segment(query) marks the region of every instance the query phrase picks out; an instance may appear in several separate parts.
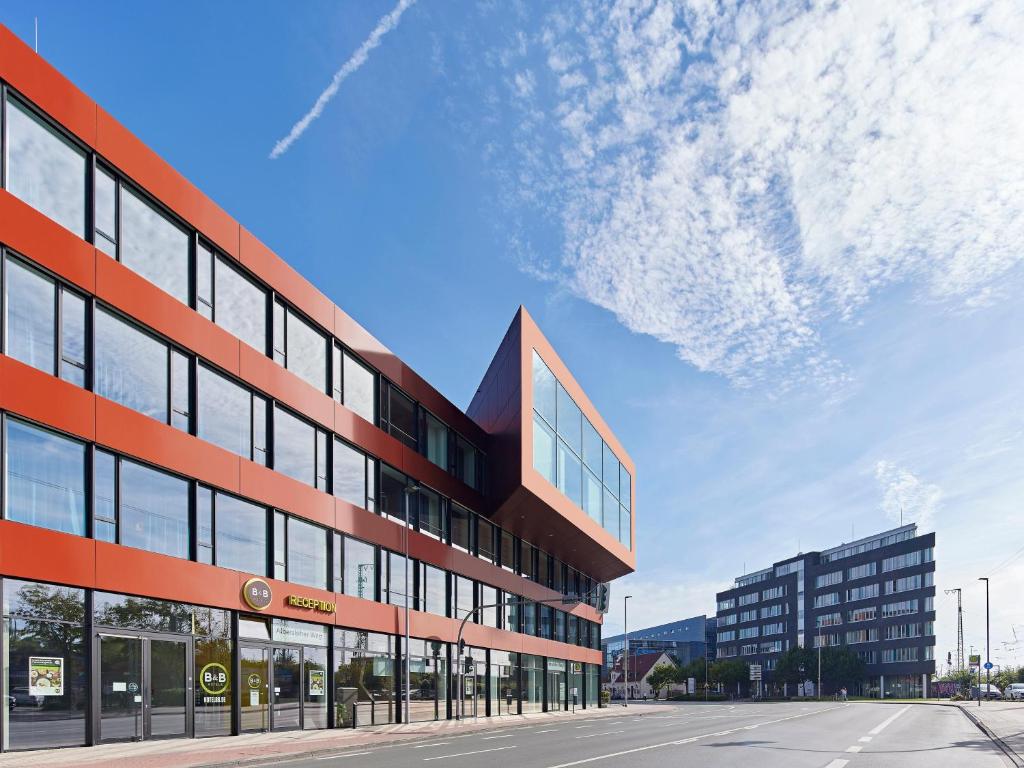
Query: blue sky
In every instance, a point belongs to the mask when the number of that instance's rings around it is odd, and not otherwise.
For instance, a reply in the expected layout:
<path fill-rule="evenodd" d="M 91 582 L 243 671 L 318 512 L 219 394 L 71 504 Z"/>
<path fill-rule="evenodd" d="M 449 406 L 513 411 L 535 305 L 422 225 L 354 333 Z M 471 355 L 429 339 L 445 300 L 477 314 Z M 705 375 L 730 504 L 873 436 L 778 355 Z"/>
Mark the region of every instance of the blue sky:
<path fill-rule="evenodd" d="M 1018 596 L 1024 582 L 1021 500 L 1024 496 L 1024 310 L 1019 299 L 1024 241 L 1024 52 L 1024 14 L 1014 2 L 888 3 L 853 14 L 847 5 L 544 2 L 411 3 L 348 74 L 322 112 L 276 160 L 268 156 L 396 4 L 390 0 L 350 2 L 148 3 L 25 2 L 0 10 L 0 20 L 31 43 L 34 17 L 40 17 L 40 53 L 462 407 L 467 404 L 518 303 L 527 306 L 637 462 L 639 571 L 616 585 L 607 632 L 621 632 L 621 594 L 632 592 L 631 625 L 638 627 L 714 610 L 714 593 L 740 574 L 803 550 L 827 547 L 897 525 L 900 511 L 938 533 L 938 658 L 954 648 L 953 601 L 941 589 L 964 586 L 968 645 L 983 642 L 983 574 L 992 574 L 994 661 L 1015 660 L 1000 644 L 1024 629 Z"/>

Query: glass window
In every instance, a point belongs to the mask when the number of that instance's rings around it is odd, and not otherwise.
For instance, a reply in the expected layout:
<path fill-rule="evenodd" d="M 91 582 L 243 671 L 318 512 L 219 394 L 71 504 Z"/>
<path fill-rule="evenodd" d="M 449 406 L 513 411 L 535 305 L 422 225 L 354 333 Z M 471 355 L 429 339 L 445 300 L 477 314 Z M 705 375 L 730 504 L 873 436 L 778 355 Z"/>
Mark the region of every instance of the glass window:
<path fill-rule="evenodd" d="M 253 443 L 252 460 L 263 466 L 267 466 L 267 400 L 258 394 L 252 394 L 252 433 Z"/>
<path fill-rule="evenodd" d="M 213 306 L 214 301 L 213 288 L 214 256 L 212 250 L 203 243 L 199 242 L 196 249 L 196 309 L 204 318 L 214 319 Z"/>
<path fill-rule="evenodd" d="M 504 595 L 504 615 L 502 620 L 504 628 L 509 631 L 519 632 L 521 628 L 520 624 L 521 608 L 521 598 L 514 594 L 506 592 Z"/>
<path fill-rule="evenodd" d="M 582 457 L 586 465 L 600 478 L 602 471 L 602 445 L 603 441 L 595 428 L 587 418 L 583 416 L 583 450 Z"/>
<path fill-rule="evenodd" d="M 335 439 L 334 444 L 333 467 L 333 494 L 360 508 L 366 508 L 367 489 L 366 484 L 366 458 L 364 454 L 340 440 Z"/>
<path fill-rule="evenodd" d="M 472 513 L 454 502 L 450 504 L 451 545 L 468 553 L 471 545 L 470 529 L 471 517 Z"/>
<path fill-rule="evenodd" d="M 85 481 L 85 445 L 79 442 L 13 419 L 7 418 L 5 519 L 78 535 L 85 535 L 86 486 Z"/>
<path fill-rule="evenodd" d="M 577 455 L 570 450 L 560 437 L 557 446 L 557 458 L 558 488 L 577 506 L 582 508 L 582 467 Z"/>
<path fill-rule="evenodd" d="M 287 519 L 285 514 L 276 510 L 273 514 L 274 519 L 273 524 L 273 544 L 274 552 L 273 577 L 278 579 L 285 580 L 287 576 L 286 557 L 286 529 Z"/>
<path fill-rule="evenodd" d="M 438 494 L 430 490 L 421 488 L 418 495 L 419 499 L 419 505 L 418 526 L 420 531 L 444 540 L 445 534 L 444 519 L 441 500 Z"/>
<path fill-rule="evenodd" d="M 55 323 L 55 283 L 41 273 L 8 256 L 6 263 L 5 303 L 6 313 L 6 353 L 17 360 L 50 374 L 55 372 L 56 344 Z"/>
<path fill-rule="evenodd" d="M 316 488 L 326 492 L 328 487 L 327 482 L 328 475 L 327 458 L 327 434 L 322 430 L 316 429 Z"/>
<path fill-rule="evenodd" d="M 619 524 L 619 540 L 627 549 L 631 549 L 631 512 L 624 506 L 620 505 Z"/>
<path fill-rule="evenodd" d="M 619 474 L 620 480 L 620 500 L 627 510 L 631 510 L 631 477 L 628 471 L 624 465 L 620 463 L 620 470 Z"/>
<path fill-rule="evenodd" d="M 604 492 L 603 515 L 603 526 L 617 538 L 619 527 L 619 504 L 611 493 L 606 488 Z"/>
<path fill-rule="evenodd" d="M 116 257 L 117 230 L 116 226 L 117 214 L 117 183 L 114 177 L 102 167 L 97 165 L 95 169 L 94 225 L 95 235 L 94 241 L 96 246 L 109 256 Z"/>
<path fill-rule="evenodd" d="M 199 485 L 197 491 L 196 513 L 197 539 L 197 561 L 207 564 L 213 564 L 214 558 L 213 490 Z"/>
<path fill-rule="evenodd" d="M 581 425 L 582 415 L 579 408 L 561 384 L 557 384 L 557 433 L 577 455 L 582 455 L 582 438 Z"/>
<path fill-rule="evenodd" d="M 533 419 L 533 468 L 552 485 L 556 484 L 555 459 L 555 438 L 554 431 L 535 413 Z"/>
<path fill-rule="evenodd" d="M 388 572 L 388 585 L 386 601 L 393 605 L 404 605 L 406 590 L 406 565 L 407 561 L 404 555 L 396 552 L 387 552 Z M 408 577 L 411 590 L 413 575 L 410 561 Z M 410 600 L 415 596 L 410 594 Z"/>
<path fill-rule="evenodd" d="M 376 559 L 374 546 L 346 536 L 344 540 L 344 576 L 343 580 L 344 594 L 370 600 L 376 600 Z"/>
<path fill-rule="evenodd" d="M 262 353 L 266 350 L 266 309 L 267 295 L 265 291 L 233 267 L 226 258 L 218 256 L 215 262 L 215 323 Z M 300 342 L 295 345 L 301 348 Z"/>
<path fill-rule="evenodd" d="M 273 307 L 273 359 L 280 365 L 285 366 L 287 360 L 285 338 L 285 321 L 286 311 L 284 305 L 279 302 L 274 302 Z"/>
<path fill-rule="evenodd" d="M 454 576 L 456 594 L 454 618 L 461 619 L 468 615 L 471 615 L 475 606 L 474 599 L 475 583 L 469 579 L 458 575 Z M 474 617 L 470 617 L 470 622 L 474 621 Z"/>
<path fill-rule="evenodd" d="M 477 553 L 480 558 L 487 560 L 493 563 L 497 563 L 496 552 L 494 542 L 494 525 L 478 516 L 476 517 L 477 529 Z"/>
<path fill-rule="evenodd" d="M 311 324 L 278 302 L 275 306 L 275 322 L 279 319 L 284 322 L 284 366 L 320 391 L 326 391 L 327 373 L 327 338 Z M 275 360 L 280 342 L 279 327 L 275 324 Z"/>
<path fill-rule="evenodd" d="M 382 514 L 400 522 L 406 522 L 406 501 L 404 491 L 407 483 L 405 475 L 386 465 L 381 465 L 380 505 Z"/>
<path fill-rule="evenodd" d="M 533 407 L 551 427 L 555 427 L 556 399 L 556 392 L 557 384 L 554 376 L 534 349 L 533 354 Z"/>
<path fill-rule="evenodd" d="M 327 587 L 327 542 L 325 529 L 290 516 L 287 521 L 287 567 L 288 581 L 322 589 Z"/>
<path fill-rule="evenodd" d="M 198 366 L 198 422 L 197 433 L 199 437 L 247 459 L 251 456 L 251 417 L 250 412 L 252 396 L 248 390 L 203 365 Z"/>
<path fill-rule="evenodd" d="M 589 517 L 590 517 L 600 524 L 602 519 L 601 510 L 602 498 L 603 492 L 601 483 L 598 479 L 590 470 L 585 468 L 583 475 L 583 502 L 582 507 Z"/>
<path fill-rule="evenodd" d="M 455 446 L 455 471 L 456 477 L 472 488 L 479 490 L 480 486 L 480 475 L 478 467 L 478 450 L 461 436 L 456 435 Z"/>
<path fill-rule="evenodd" d="M 481 616 L 480 620 L 483 625 L 494 628 L 498 628 L 498 594 L 496 589 L 484 584 L 480 584 L 480 604 L 481 608 L 479 612 Z"/>
<path fill-rule="evenodd" d="M 95 392 L 100 395 L 167 424 L 168 392 L 168 349 L 166 345 L 100 307 L 95 314 Z"/>
<path fill-rule="evenodd" d="M 8 97 L 6 114 L 7 126 L 6 186 L 9 192 L 79 236 L 85 238 L 85 202 L 86 154 L 15 99 Z"/>
<path fill-rule="evenodd" d="M 216 496 L 216 562 L 218 566 L 266 576 L 267 564 L 267 512 L 265 508 L 219 492 Z"/>
<path fill-rule="evenodd" d="M 522 633 L 535 637 L 537 631 L 536 612 L 536 605 L 533 601 L 524 600 L 521 607 L 523 626 Z"/>
<path fill-rule="evenodd" d="M 119 473 L 119 542 L 126 546 L 187 559 L 189 555 L 189 485 L 187 481 L 121 458 Z"/>
<path fill-rule="evenodd" d="M 98 449 L 94 452 L 93 467 L 94 482 L 93 486 L 94 500 L 94 513 L 93 534 L 95 539 L 112 543 L 116 542 L 116 524 L 115 491 L 116 485 L 115 468 L 116 458 L 111 454 Z"/>
<path fill-rule="evenodd" d="M 61 346 L 60 377 L 64 380 L 81 387 L 85 387 L 86 361 L 86 303 L 84 298 L 62 287 L 60 294 L 61 298 Z"/>
<path fill-rule="evenodd" d="M 344 404 L 351 410 L 369 422 L 375 424 L 376 382 L 376 375 L 346 351 L 344 355 L 343 374 L 343 384 Z"/>
<path fill-rule="evenodd" d="M 546 639 L 553 639 L 553 610 L 551 606 L 545 605 L 539 605 L 540 618 L 539 627 L 539 636 Z"/>
<path fill-rule="evenodd" d="M 386 399 L 382 403 L 382 418 L 386 417 L 386 430 L 405 445 L 415 450 L 417 448 L 416 435 L 415 402 L 399 390 L 393 385 L 389 384 L 383 389 L 383 394 Z"/>
<path fill-rule="evenodd" d="M 121 238 L 120 259 L 123 264 L 187 305 L 189 301 L 189 234 L 128 187 L 121 186 Z"/>
<path fill-rule="evenodd" d="M 420 574 L 420 598 L 419 609 L 431 613 L 442 616 L 447 616 L 446 572 L 423 562 Z"/>
<path fill-rule="evenodd" d="M 428 412 L 423 411 L 423 428 L 422 433 L 424 442 L 423 451 L 428 460 L 447 471 L 448 467 L 448 427 Z"/>
<path fill-rule="evenodd" d="M 516 567 L 515 558 L 516 542 L 512 533 L 505 530 L 500 530 L 501 548 L 501 566 L 507 570 L 512 570 Z"/>
<path fill-rule="evenodd" d="M 274 469 L 288 476 L 314 487 L 316 486 L 316 440 L 314 427 L 283 410 L 275 406 L 274 411 Z"/>
<path fill-rule="evenodd" d="M 619 463 L 616 456 L 608 444 L 604 442 L 603 463 L 604 467 L 603 476 L 604 485 L 610 490 L 613 496 L 617 499 L 619 495 Z"/>
<path fill-rule="evenodd" d="M 171 425 L 186 432 L 190 431 L 191 414 L 190 409 L 190 369 L 191 363 L 188 357 L 175 350 L 171 350 Z"/>

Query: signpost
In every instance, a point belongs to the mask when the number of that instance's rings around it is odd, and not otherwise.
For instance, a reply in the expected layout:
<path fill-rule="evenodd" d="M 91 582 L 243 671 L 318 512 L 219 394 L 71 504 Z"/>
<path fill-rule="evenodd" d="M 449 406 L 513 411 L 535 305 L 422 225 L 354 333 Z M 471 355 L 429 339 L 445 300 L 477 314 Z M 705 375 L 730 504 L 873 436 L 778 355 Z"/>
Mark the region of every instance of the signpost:
<path fill-rule="evenodd" d="M 751 682 L 757 681 L 758 698 L 760 698 L 762 674 L 762 666 L 759 664 L 751 664 L 749 668 L 750 678 Z"/>
<path fill-rule="evenodd" d="M 971 654 L 969 657 L 969 666 L 972 672 L 977 669 L 978 677 L 978 704 L 981 705 L 981 667 L 980 654 Z"/>

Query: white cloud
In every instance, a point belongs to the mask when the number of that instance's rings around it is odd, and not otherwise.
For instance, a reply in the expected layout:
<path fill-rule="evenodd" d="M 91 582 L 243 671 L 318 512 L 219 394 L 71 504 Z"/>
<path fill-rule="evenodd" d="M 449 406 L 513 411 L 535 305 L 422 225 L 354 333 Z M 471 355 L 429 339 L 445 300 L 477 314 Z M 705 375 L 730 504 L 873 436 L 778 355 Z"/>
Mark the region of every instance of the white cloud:
<path fill-rule="evenodd" d="M 895 523 L 901 521 L 905 524 L 916 523 L 927 532 L 934 527 L 934 518 L 942 499 L 942 490 L 936 485 L 923 482 L 911 471 L 890 461 L 882 460 L 877 462 L 874 469 L 875 477 L 882 489 L 883 495 L 880 507 L 887 517 Z"/>
<path fill-rule="evenodd" d="M 336 72 L 327 88 L 320 94 L 313 106 L 299 121 L 294 124 L 287 136 L 277 142 L 270 153 L 269 158 L 276 159 L 286 152 L 290 147 L 322 113 L 327 104 L 334 98 L 343 82 L 366 63 L 371 51 L 380 45 L 381 38 L 396 27 L 405 11 L 417 0 L 400 0 L 394 9 L 380 19 L 371 33 L 340 69 Z"/>
<path fill-rule="evenodd" d="M 620 0 L 609 6 L 594 0 L 553 11 L 534 40 L 536 84 L 513 79 L 510 98 L 529 118 L 520 123 L 514 187 L 522 203 L 558 217 L 564 245 L 558 278 L 579 296 L 613 312 L 626 327 L 675 345 L 680 359 L 744 385 L 784 366 L 810 378 L 835 383 L 844 373 L 821 339 L 826 323 L 849 320 L 882 289 L 910 285 L 916 295 L 961 309 L 980 308 L 1010 293 L 998 290 L 1024 255 L 1024 8 L 1013 0 L 956 0 L 794 4 L 781 0 L 756 3 L 652 0 Z M 536 119 L 542 76 L 558 103 L 543 105 L 548 121 Z M 520 72 L 521 37 L 501 59 Z"/>

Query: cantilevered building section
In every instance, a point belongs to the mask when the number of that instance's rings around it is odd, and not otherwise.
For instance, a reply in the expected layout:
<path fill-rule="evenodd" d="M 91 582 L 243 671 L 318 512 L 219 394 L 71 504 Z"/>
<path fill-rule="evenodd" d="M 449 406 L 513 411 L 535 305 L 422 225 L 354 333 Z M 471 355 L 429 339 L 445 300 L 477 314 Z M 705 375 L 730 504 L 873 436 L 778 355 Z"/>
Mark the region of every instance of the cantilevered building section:
<path fill-rule="evenodd" d="M 801 553 L 767 568 L 738 577 L 733 587 L 717 594 L 717 659 L 737 658 L 763 667 L 765 680 L 772 690 L 783 686 L 771 676 L 782 652 L 794 647 L 809 648 L 843 646 L 855 651 L 865 662 L 866 677 L 854 694 L 885 698 L 927 696 L 928 682 L 935 670 L 934 533 L 918 535 L 916 525 L 908 525 L 819 552 Z"/>
<path fill-rule="evenodd" d="M 0 119 L 4 140 L 0 215 L 3 339 L 0 361 L 3 507 L 0 522 L 0 590 L 3 596 L 1 746 L 4 751 L 157 737 L 223 735 L 265 730 L 358 727 L 409 720 L 524 713 L 598 704 L 602 638 L 596 587 L 635 568 L 635 470 L 629 456 L 524 309 L 518 312 L 467 413 L 459 409 L 6 29 L 0 26 Z M 403 707 L 404 659 L 409 658 L 411 707 Z M 462 663 L 456 645 L 462 619 L 468 616 Z"/>

